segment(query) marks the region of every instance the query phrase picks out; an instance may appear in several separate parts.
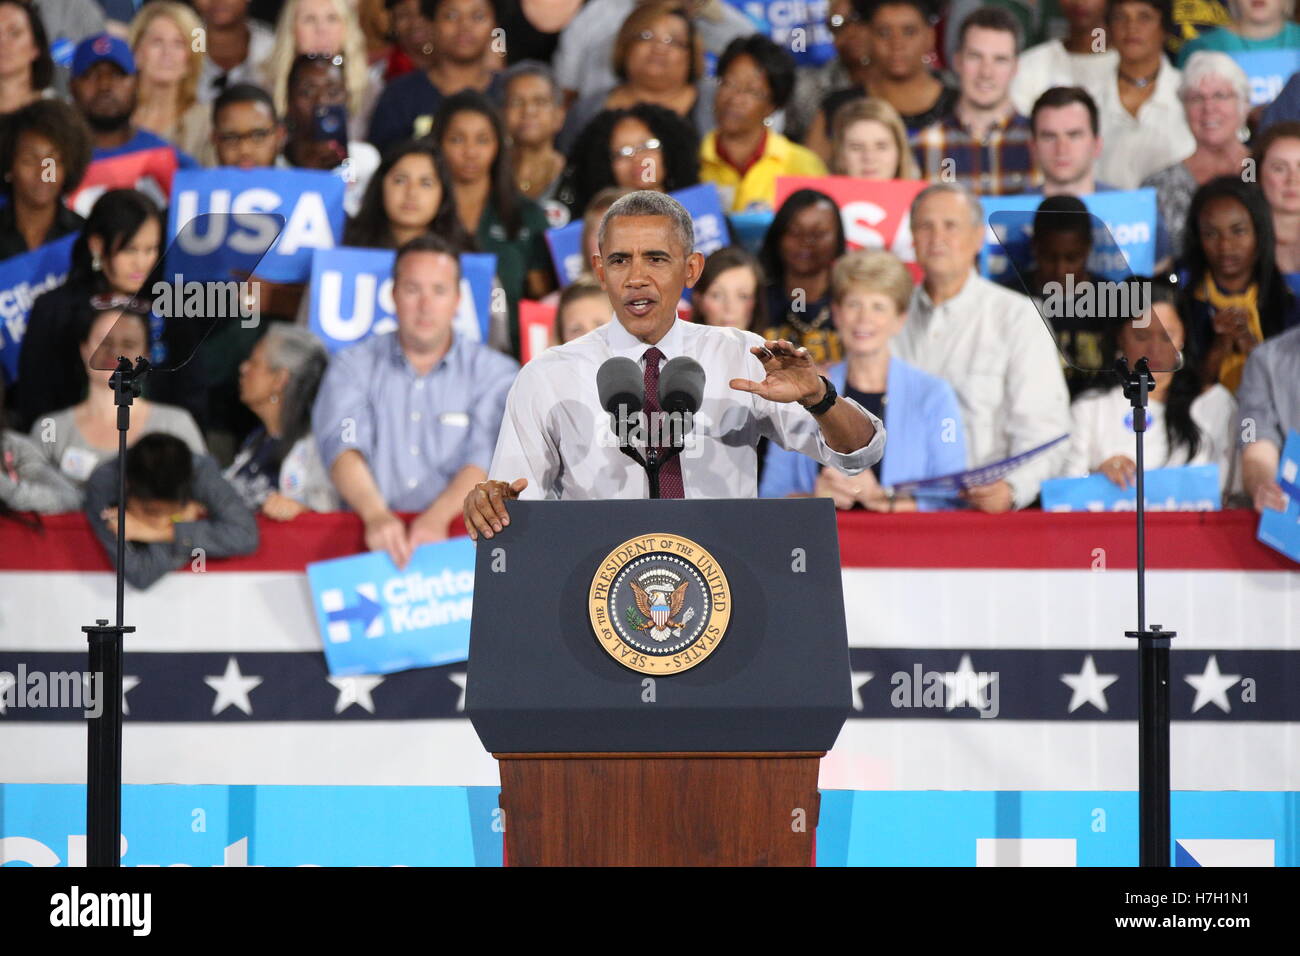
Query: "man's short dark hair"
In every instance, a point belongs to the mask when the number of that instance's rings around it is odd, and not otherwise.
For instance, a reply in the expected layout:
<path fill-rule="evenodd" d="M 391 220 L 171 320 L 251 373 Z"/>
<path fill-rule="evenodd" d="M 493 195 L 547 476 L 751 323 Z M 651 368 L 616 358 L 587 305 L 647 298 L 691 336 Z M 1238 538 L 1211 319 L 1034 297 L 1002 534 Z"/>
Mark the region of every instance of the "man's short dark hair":
<path fill-rule="evenodd" d="M 191 500 L 194 471 L 193 453 L 181 439 L 167 433 L 153 433 L 143 437 L 126 452 L 126 497 L 148 502 L 162 501 L 185 504 Z"/>
<path fill-rule="evenodd" d="M 932 0 L 852 0 L 852 8 L 863 23 L 869 23 L 880 8 L 888 6 L 906 6 L 915 9 L 926 22 L 931 26 L 935 25 L 938 19 Z"/>
<path fill-rule="evenodd" d="M 10 114 L 0 130 L 0 170 L 12 170 L 19 139 L 25 133 L 34 133 L 50 141 L 57 151 L 62 165 L 61 194 L 65 196 L 75 190 L 80 184 L 92 159 L 92 141 L 91 132 L 80 112 L 64 101 L 52 99 L 38 99 Z M 12 197 L 12 181 L 6 181 L 2 191 Z"/>
<path fill-rule="evenodd" d="M 410 240 L 398 248 L 394 259 L 392 274 L 395 280 L 398 275 L 402 259 L 410 254 L 419 253 L 431 253 L 445 255 L 451 258 L 455 264 L 458 284 L 461 277 L 461 272 L 459 256 L 455 248 L 443 237 L 434 233 L 427 232 Z"/>
<path fill-rule="evenodd" d="M 439 9 L 445 0 L 419 0 L 420 15 L 429 21 L 435 20 Z M 501 20 L 501 16 L 497 0 L 487 0 L 487 4 L 492 11 L 495 21 L 499 24 Z"/>
<path fill-rule="evenodd" d="M 1092 219 L 1084 202 L 1076 196 L 1062 194 L 1048 197 L 1038 206 L 1033 219 L 1034 240 L 1048 235 L 1063 234 L 1072 234 L 1082 238 L 1091 248 L 1092 242 Z"/>
<path fill-rule="evenodd" d="M 1076 104 L 1084 106 L 1088 113 L 1091 131 L 1094 137 L 1099 135 L 1099 114 L 1096 102 L 1084 88 L 1075 86 L 1057 86 L 1046 90 L 1035 102 L 1030 113 L 1031 133 L 1036 134 L 1036 121 L 1041 109 L 1057 109 Z"/>
<path fill-rule="evenodd" d="M 229 106 L 246 103 L 257 103 L 266 106 L 272 117 L 278 121 L 273 98 L 266 90 L 259 86 L 249 83 L 239 83 L 228 86 L 215 100 L 212 107 L 212 120 L 215 125 L 220 112 Z"/>
<path fill-rule="evenodd" d="M 1014 16 L 1002 7 L 979 7 L 963 20 L 959 28 L 957 49 L 962 50 L 969 29 L 975 28 L 1010 33 L 1013 37 L 1016 56 L 1021 52 L 1023 42 L 1021 26 Z"/>
<path fill-rule="evenodd" d="M 716 76 L 721 78 L 736 59 L 743 55 L 749 56 L 764 74 L 770 87 L 773 107 L 780 109 L 786 105 L 793 91 L 795 79 L 795 63 L 791 55 L 782 47 L 763 34 L 755 33 L 734 39 L 727 45 L 716 64 Z"/>

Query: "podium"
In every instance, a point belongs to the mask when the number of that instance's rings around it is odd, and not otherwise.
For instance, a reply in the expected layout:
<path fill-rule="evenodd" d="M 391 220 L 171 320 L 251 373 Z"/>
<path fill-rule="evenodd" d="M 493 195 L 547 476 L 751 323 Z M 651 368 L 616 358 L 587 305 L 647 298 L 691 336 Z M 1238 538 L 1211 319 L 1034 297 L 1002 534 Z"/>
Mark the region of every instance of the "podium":
<path fill-rule="evenodd" d="M 507 865 L 810 865 L 818 816 L 818 760 L 833 744 L 850 710 L 850 673 L 834 506 L 826 499 L 744 500 L 516 501 L 509 504 L 511 523 L 499 535 L 478 541 L 465 709 L 483 745 L 499 762 Z"/>

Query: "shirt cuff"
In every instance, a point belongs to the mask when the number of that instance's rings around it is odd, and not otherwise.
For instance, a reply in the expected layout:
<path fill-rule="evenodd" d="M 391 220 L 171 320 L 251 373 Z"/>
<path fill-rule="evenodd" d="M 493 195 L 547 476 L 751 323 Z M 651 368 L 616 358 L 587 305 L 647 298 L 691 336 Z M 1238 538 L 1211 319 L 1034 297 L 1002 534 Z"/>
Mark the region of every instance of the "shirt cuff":
<path fill-rule="evenodd" d="M 885 440 L 885 429 L 881 420 L 852 399 L 842 396 L 842 400 L 861 412 L 871 423 L 874 429 L 874 434 L 871 441 L 863 447 L 850 453 L 841 453 L 829 448 L 819 425 L 817 435 L 818 446 L 822 454 L 821 462 L 825 465 L 834 467 L 848 475 L 857 475 L 882 460 Z"/>

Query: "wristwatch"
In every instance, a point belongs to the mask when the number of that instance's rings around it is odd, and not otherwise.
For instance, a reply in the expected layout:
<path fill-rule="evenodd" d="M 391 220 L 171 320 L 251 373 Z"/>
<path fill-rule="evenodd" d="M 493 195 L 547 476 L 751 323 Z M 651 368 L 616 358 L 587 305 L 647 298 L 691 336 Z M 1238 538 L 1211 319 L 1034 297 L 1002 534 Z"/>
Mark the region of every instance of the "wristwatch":
<path fill-rule="evenodd" d="M 823 398 L 818 402 L 810 406 L 804 405 L 803 407 L 811 414 L 815 416 L 819 416 L 827 412 L 836 403 L 838 396 L 837 392 L 832 382 L 824 376 L 820 376 L 826 387 L 826 392 Z"/>

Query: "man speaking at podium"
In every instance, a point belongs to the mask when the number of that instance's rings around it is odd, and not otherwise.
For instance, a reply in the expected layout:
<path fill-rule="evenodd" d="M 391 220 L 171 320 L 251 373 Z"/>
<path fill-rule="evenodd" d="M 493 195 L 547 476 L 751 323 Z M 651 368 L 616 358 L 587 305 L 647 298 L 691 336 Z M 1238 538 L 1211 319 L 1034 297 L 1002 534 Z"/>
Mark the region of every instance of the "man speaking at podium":
<path fill-rule="evenodd" d="M 659 498 L 754 498 L 757 492 L 757 444 L 762 436 L 853 476 L 882 459 L 885 437 L 882 421 L 851 400 L 838 396 L 805 351 L 787 342 L 767 342 L 752 332 L 678 321 L 675 310 L 684 288 L 695 284 L 703 268 L 704 256 L 694 251 L 693 220 L 681 204 L 663 193 L 640 190 L 617 199 L 601 220 L 594 270 L 613 307 L 615 320 L 565 345 L 549 349 L 523 367 L 510 392 L 489 475 L 499 477 L 478 483 L 465 498 L 464 515 L 469 535 L 490 538 L 508 523 L 506 499 L 601 499 L 649 497 L 649 472 L 620 449 L 596 381 L 605 362 L 622 357 L 637 363 L 643 374 L 645 414 L 659 412 L 659 377 L 665 363 L 684 355 L 698 362 L 704 373 L 702 397 L 691 421 L 684 452 L 664 462 L 658 473 Z"/>

